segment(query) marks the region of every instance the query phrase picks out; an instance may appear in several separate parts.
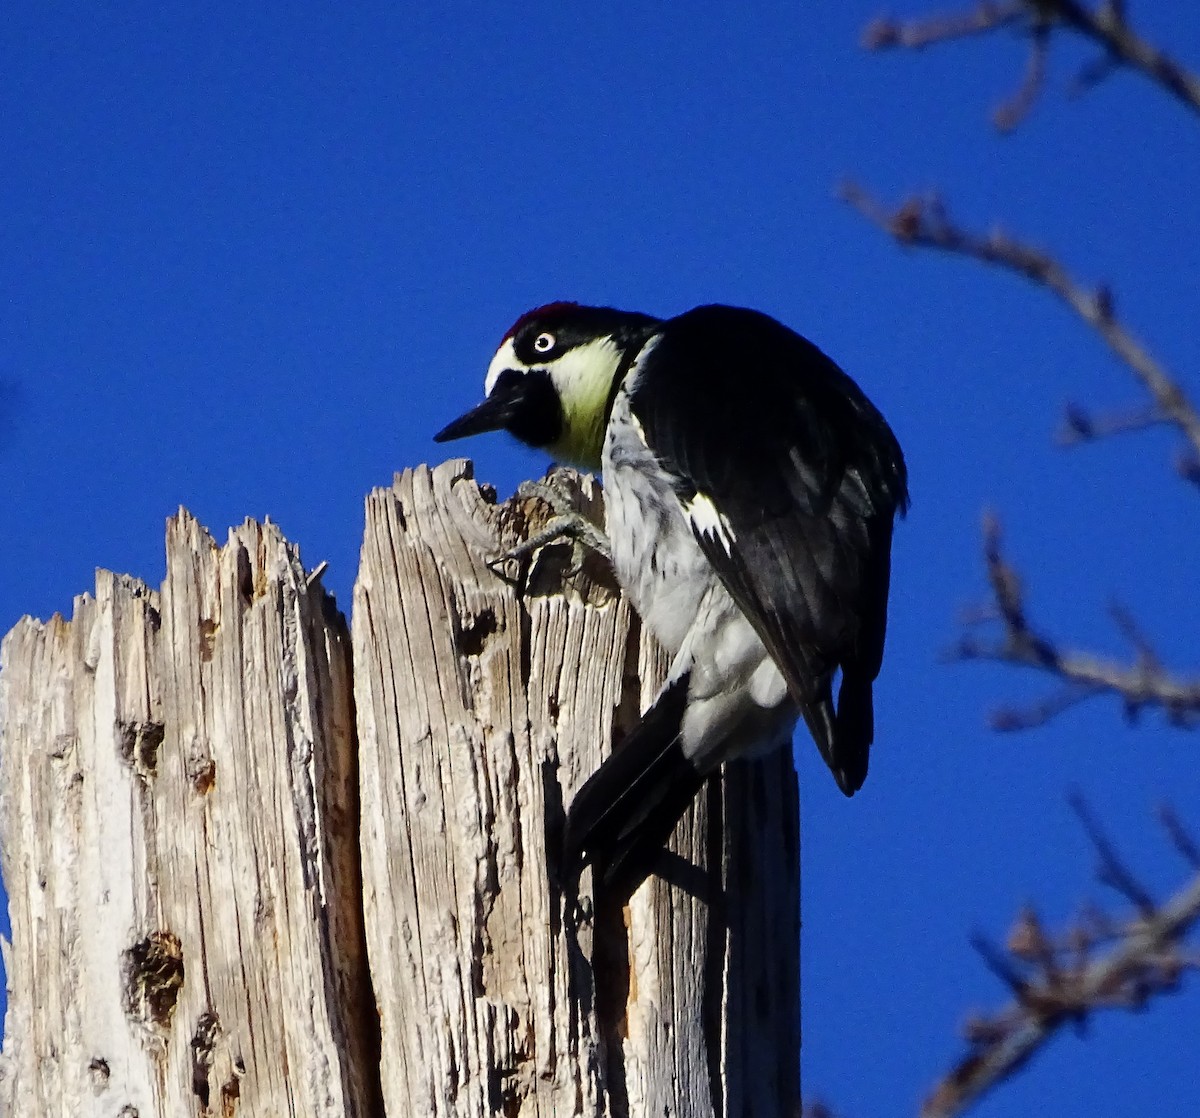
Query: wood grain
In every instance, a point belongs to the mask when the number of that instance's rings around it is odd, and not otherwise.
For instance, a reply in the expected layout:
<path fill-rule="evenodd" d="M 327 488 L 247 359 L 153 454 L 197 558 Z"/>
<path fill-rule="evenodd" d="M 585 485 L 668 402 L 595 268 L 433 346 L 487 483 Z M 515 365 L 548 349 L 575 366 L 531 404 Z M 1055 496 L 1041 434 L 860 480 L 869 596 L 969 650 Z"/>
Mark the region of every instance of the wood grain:
<path fill-rule="evenodd" d="M 77 597 L 71 620 L 21 621 L 0 646 L 0 857 L 10 897 L 12 944 L 3 943 L 10 998 L 0 1065 L 0 1115 L 447 1116 L 790 1116 L 798 1103 L 798 815 L 790 755 L 729 767 L 684 817 L 655 876 L 620 910 L 595 902 L 586 873 L 577 896 L 563 897 L 553 869 L 564 805 L 653 698 L 667 667 L 600 560 L 555 543 L 497 574 L 487 561 L 545 523 L 539 501 L 497 502 L 462 459 L 409 471 L 370 495 L 351 628 L 274 526 L 245 522 L 222 548 L 184 511 L 167 523 L 167 576 L 161 590 L 100 570 L 94 594 Z M 601 495 L 589 478 L 571 478 L 579 504 L 601 517 Z"/>

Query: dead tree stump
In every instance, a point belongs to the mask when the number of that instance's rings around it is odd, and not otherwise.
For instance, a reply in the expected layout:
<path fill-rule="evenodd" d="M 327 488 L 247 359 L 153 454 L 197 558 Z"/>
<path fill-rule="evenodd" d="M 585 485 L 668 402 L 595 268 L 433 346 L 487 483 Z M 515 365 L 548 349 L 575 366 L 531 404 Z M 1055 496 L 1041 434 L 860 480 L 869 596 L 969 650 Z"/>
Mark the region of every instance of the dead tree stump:
<path fill-rule="evenodd" d="M 77 597 L 72 620 L 21 621 L 0 646 L 0 857 L 10 900 L 12 944 L 3 944 L 9 999 L 0 1064 L 2 1116 L 364 1115 L 579 1115 L 791 1118 L 799 1101 L 798 840 L 796 795 L 790 755 L 728 767 L 681 822 L 661 870 L 620 912 L 594 908 L 585 877 L 578 904 L 566 902 L 553 881 L 553 852 L 564 805 L 654 694 L 665 666 L 597 556 L 574 571 L 571 547 L 555 544 L 497 574 L 486 561 L 540 523 L 538 502 L 496 503 L 462 459 L 407 472 L 370 497 L 351 628 L 273 525 L 243 524 L 221 549 L 184 511 L 167 523 L 167 578 L 160 591 L 101 570 L 94 595 Z M 600 497 L 584 478 L 579 499 L 596 511 Z"/>

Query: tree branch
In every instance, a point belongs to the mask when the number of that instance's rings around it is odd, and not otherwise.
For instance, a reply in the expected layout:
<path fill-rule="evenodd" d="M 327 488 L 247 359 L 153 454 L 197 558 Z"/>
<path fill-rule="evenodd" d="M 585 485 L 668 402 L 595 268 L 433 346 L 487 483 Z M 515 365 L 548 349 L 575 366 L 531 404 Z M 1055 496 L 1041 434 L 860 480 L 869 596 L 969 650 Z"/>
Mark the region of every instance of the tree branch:
<path fill-rule="evenodd" d="M 1065 409 L 1062 426 L 1057 436 L 1060 445 L 1070 447 L 1096 441 L 1116 435 L 1142 431 L 1172 423 L 1170 418 L 1152 404 L 1104 414 L 1094 414 L 1077 403 L 1069 403 Z"/>
<path fill-rule="evenodd" d="M 1152 399 L 1156 418 L 1174 425 L 1190 444 L 1188 453 L 1176 466 L 1187 481 L 1200 474 L 1200 414 L 1177 380 L 1116 317 L 1113 295 L 1106 286 L 1091 292 L 1078 283 L 1055 258 L 998 230 L 984 236 L 965 230 L 952 221 L 939 200 L 912 197 L 891 211 L 853 183 L 846 183 L 839 192 L 845 201 L 903 246 L 936 249 L 1008 270 L 1053 293 L 1104 340 L 1116 357 L 1127 366 Z"/>
<path fill-rule="evenodd" d="M 1026 0 L 1009 0 L 1003 3 L 982 2 L 965 11 L 938 15 L 913 20 L 901 21 L 880 17 L 870 23 L 863 33 L 862 44 L 868 50 L 903 48 L 918 50 L 942 42 L 981 35 L 1025 21 L 1028 15 Z"/>
<path fill-rule="evenodd" d="M 1185 971 L 1199 969 L 1195 955 L 1186 953 L 1185 939 L 1200 920 L 1200 870 L 1162 905 L 1156 905 L 1119 858 L 1086 809 L 1077 804 L 1087 831 L 1101 858 L 1100 879 L 1133 899 L 1140 913 L 1120 923 L 1085 911 L 1066 934 L 1056 939 L 1046 933 L 1033 910 L 1020 912 L 1003 949 L 976 936 L 986 963 L 1013 991 L 1013 1001 L 998 1013 L 970 1020 L 964 1029 L 971 1050 L 939 1081 L 921 1109 L 922 1118 L 950 1118 L 963 1112 L 984 1094 L 1022 1066 L 1067 1022 L 1083 1024 L 1094 1011 L 1113 1008 L 1140 1009 L 1154 996 L 1177 991 Z"/>
<path fill-rule="evenodd" d="M 1000 524 L 992 514 L 984 517 L 984 553 L 993 600 L 986 610 L 975 610 L 968 622 L 973 628 L 998 622 L 1001 631 L 995 638 L 969 631 L 950 654 L 959 660 L 984 660 L 1034 668 L 1057 680 L 1061 688 L 1039 704 L 1024 708 L 1002 708 L 991 716 L 993 729 L 1011 731 L 1043 725 L 1073 704 L 1096 695 L 1111 694 L 1121 699 L 1128 717 L 1135 717 L 1144 707 L 1162 708 L 1171 724 L 1185 729 L 1200 725 L 1200 679 L 1183 677 L 1170 673 L 1125 610 L 1117 606 L 1112 608 L 1115 624 L 1135 650 L 1133 660 L 1127 665 L 1086 652 L 1061 649 L 1054 641 L 1037 631 L 1028 619 L 1021 578 L 1002 553 Z"/>
<path fill-rule="evenodd" d="M 873 50 L 893 48 L 922 49 L 939 43 L 990 33 L 1002 28 L 1015 28 L 1030 34 L 1033 57 L 1029 71 L 1042 68 L 1040 56 L 1052 31 L 1064 29 L 1072 31 L 1100 47 L 1101 58 L 1086 70 L 1079 85 L 1092 86 L 1120 65 L 1142 74 L 1194 112 L 1200 113 L 1200 78 L 1137 34 L 1126 19 L 1123 2 L 1108 0 L 1093 9 L 1075 0 L 1008 0 L 996 3 L 983 0 L 967 10 L 904 21 L 881 18 L 870 23 L 863 36 L 863 46 Z M 1027 77 L 1017 95 L 995 115 L 997 126 L 1008 131 L 1024 117 L 1039 86 Z"/>
<path fill-rule="evenodd" d="M 1183 859 L 1195 870 L 1200 872 L 1200 847 L 1186 830 L 1173 809 L 1169 804 L 1162 804 L 1158 810 L 1158 815 L 1172 843 Z"/>

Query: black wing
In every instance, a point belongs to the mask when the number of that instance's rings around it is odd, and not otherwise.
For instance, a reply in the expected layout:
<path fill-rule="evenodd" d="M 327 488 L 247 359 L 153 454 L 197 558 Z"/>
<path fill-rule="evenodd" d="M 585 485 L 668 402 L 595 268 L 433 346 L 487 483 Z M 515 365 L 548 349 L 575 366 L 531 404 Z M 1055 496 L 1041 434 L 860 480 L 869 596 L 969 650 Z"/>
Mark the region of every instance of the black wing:
<path fill-rule="evenodd" d="M 889 426 L 851 378 L 811 343 L 765 314 L 735 308 L 708 305 L 666 322 L 655 348 L 645 356 L 630 391 L 632 411 L 642 425 L 646 441 L 670 475 L 699 542 L 727 589 L 754 625 L 781 670 L 841 788 L 850 795 L 862 784 L 873 728 L 871 685 L 879 672 L 884 646 L 893 518 L 907 509 L 907 478 L 902 452 Z M 844 676 L 836 716 L 832 705 L 831 680 L 838 667 Z"/>

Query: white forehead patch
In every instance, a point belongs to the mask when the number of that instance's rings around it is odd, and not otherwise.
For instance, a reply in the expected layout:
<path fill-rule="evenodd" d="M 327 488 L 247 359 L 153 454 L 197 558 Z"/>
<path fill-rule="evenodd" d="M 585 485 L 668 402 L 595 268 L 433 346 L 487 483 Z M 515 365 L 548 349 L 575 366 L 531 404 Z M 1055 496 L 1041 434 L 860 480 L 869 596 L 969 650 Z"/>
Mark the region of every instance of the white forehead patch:
<path fill-rule="evenodd" d="M 727 517 L 719 511 L 710 497 L 706 494 L 698 492 L 692 499 L 684 504 L 684 511 L 696 536 L 707 536 L 718 541 L 726 552 L 731 552 L 736 541 L 736 536 Z"/>
<path fill-rule="evenodd" d="M 507 369 L 523 370 L 524 366 L 518 360 L 515 353 L 514 341 L 513 337 L 507 337 L 490 362 L 485 379 L 485 394 L 490 396 L 501 373 Z"/>

